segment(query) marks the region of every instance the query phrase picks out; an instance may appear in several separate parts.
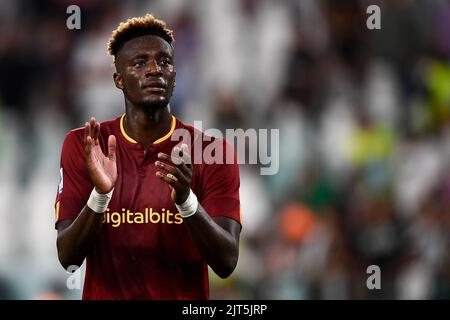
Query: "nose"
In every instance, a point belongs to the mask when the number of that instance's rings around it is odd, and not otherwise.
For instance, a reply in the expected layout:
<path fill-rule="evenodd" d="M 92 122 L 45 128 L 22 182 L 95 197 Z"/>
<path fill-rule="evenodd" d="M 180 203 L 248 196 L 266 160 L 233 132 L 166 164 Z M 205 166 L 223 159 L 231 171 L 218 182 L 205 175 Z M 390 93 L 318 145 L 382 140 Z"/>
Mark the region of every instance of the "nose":
<path fill-rule="evenodd" d="M 147 78 L 153 76 L 162 74 L 161 73 L 161 69 L 156 60 L 151 60 L 148 65 L 148 67 L 145 74 Z"/>

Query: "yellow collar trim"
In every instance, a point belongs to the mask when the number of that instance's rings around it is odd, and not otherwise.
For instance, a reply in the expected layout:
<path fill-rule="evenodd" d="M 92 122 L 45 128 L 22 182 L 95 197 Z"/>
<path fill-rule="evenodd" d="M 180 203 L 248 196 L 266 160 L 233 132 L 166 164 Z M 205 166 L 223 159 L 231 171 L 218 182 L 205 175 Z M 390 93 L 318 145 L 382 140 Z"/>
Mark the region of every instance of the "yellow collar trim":
<path fill-rule="evenodd" d="M 127 134 L 124 129 L 123 123 L 125 114 L 123 114 L 120 120 L 120 129 L 122 134 L 126 139 L 127 140 L 132 143 L 139 143 L 136 141 Z"/>
<path fill-rule="evenodd" d="M 167 134 L 153 142 L 153 144 L 157 144 L 162 142 L 168 139 L 172 134 L 175 129 L 176 123 L 176 119 L 172 114 L 172 119 L 171 128 L 169 132 Z M 121 132 L 126 139 L 127 140 L 132 143 L 138 143 L 138 142 L 129 136 L 125 131 L 123 123 L 125 114 L 123 114 L 120 120 L 120 128 Z"/>
<path fill-rule="evenodd" d="M 171 128 L 170 130 L 167 134 L 153 142 L 153 144 L 157 144 L 162 142 L 166 140 L 171 136 L 175 129 L 176 123 L 176 119 L 172 114 L 172 119 Z"/>
<path fill-rule="evenodd" d="M 58 222 L 59 216 L 60 206 L 60 202 L 59 200 L 56 204 L 55 215 L 55 223 Z"/>

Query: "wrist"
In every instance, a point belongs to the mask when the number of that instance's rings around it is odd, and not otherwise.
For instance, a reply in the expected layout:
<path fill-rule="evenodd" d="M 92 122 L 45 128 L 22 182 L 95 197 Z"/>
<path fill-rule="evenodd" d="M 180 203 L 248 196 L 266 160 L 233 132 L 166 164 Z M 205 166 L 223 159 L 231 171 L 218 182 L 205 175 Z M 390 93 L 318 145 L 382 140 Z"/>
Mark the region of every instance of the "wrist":
<path fill-rule="evenodd" d="M 193 215 L 197 212 L 198 206 L 198 201 L 196 196 L 191 189 L 189 189 L 189 193 L 186 200 L 181 204 L 175 204 L 180 214 L 183 219 L 189 217 Z"/>
<path fill-rule="evenodd" d="M 177 199 L 175 202 L 174 200 L 175 204 L 176 205 L 183 205 L 187 200 L 191 191 L 191 190 L 189 187 L 188 190 L 185 194 L 181 196 L 181 199 Z"/>
<path fill-rule="evenodd" d="M 114 186 L 108 191 L 101 190 L 96 187 L 94 187 L 95 191 L 99 194 L 107 194 L 111 192 L 114 188 Z"/>
<path fill-rule="evenodd" d="M 99 193 L 95 187 L 94 187 L 87 202 L 87 206 L 93 211 L 97 213 L 104 213 L 106 210 L 112 197 L 113 192 L 114 188 L 113 188 L 107 193 Z"/>

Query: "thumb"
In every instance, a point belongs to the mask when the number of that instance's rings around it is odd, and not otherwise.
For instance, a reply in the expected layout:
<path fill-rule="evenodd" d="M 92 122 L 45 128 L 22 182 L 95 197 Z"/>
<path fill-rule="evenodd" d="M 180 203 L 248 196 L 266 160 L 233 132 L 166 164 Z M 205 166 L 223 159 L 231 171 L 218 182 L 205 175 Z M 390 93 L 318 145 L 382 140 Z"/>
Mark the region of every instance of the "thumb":
<path fill-rule="evenodd" d="M 116 161 L 116 139 L 114 135 L 110 135 L 108 138 L 108 158 L 112 161 Z"/>

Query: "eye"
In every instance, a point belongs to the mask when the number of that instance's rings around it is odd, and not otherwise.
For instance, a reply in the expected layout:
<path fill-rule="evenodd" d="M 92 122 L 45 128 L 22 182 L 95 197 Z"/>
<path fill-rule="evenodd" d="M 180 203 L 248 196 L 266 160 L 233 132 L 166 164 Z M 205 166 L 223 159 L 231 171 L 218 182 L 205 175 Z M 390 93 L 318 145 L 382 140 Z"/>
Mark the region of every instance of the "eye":
<path fill-rule="evenodd" d="M 165 58 L 161 60 L 160 63 L 162 65 L 170 65 L 171 63 L 170 59 L 166 58 Z"/>
<path fill-rule="evenodd" d="M 134 66 L 139 67 L 141 67 L 145 65 L 145 61 L 143 60 L 137 60 L 134 64 Z"/>

